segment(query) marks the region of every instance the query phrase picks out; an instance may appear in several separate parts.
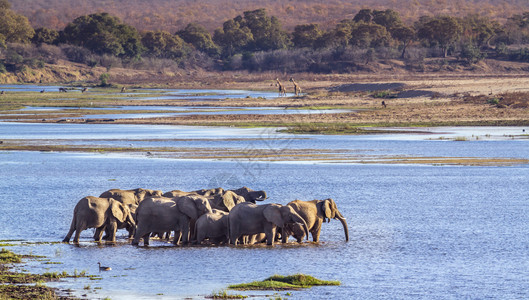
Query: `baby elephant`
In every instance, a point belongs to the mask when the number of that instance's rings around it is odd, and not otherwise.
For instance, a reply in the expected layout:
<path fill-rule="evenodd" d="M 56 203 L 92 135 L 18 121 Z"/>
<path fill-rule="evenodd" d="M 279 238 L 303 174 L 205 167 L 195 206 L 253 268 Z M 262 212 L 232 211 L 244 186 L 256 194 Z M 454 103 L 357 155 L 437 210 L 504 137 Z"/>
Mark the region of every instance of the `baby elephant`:
<path fill-rule="evenodd" d="M 135 223 L 128 207 L 113 199 L 88 196 L 81 199 L 74 208 L 74 213 L 69 232 L 63 240 L 63 242 L 68 242 L 75 230 L 74 243 L 79 243 L 80 232 L 88 228 L 96 228 L 94 239 L 100 243 L 102 234 L 106 227 L 108 226 L 110 235 L 107 240 L 115 243 L 116 230 L 119 228 L 135 227 Z"/>
<path fill-rule="evenodd" d="M 212 209 L 212 213 L 207 213 L 199 217 L 196 222 L 195 229 L 195 235 L 197 239 L 197 243 L 200 244 L 205 238 L 209 238 L 210 242 L 217 244 L 224 243 L 228 242 L 229 238 L 228 229 L 228 213 L 217 209 Z"/>

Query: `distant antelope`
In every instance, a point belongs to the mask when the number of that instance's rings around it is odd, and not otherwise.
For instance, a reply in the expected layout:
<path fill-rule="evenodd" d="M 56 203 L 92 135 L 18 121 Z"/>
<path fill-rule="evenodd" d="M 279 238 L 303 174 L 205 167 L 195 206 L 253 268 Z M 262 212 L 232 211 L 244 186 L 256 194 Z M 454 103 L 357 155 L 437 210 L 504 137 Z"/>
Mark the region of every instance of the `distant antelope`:
<path fill-rule="evenodd" d="M 300 93 L 301 95 L 301 89 L 298 84 L 294 81 L 293 77 L 291 77 L 289 81 L 293 83 L 294 87 L 294 92 L 297 97 Z"/>
<path fill-rule="evenodd" d="M 279 93 L 279 97 L 284 96 L 286 96 L 286 92 L 285 88 L 279 80 L 280 79 L 276 78 L 276 86 L 278 86 Z"/>
<path fill-rule="evenodd" d="M 126 91 L 126 87 L 122 87 L 121 92 L 121 93 L 125 93 Z"/>
<path fill-rule="evenodd" d="M 80 91 L 83 93 L 87 91 L 87 88 L 85 87 Z"/>

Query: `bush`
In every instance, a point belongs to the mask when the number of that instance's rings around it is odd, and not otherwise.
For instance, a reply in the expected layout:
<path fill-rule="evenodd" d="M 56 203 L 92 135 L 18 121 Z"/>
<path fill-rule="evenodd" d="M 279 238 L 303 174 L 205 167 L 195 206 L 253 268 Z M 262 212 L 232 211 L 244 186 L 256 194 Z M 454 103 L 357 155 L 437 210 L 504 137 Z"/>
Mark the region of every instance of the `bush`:
<path fill-rule="evenodd" d="M 100 75 L 100 82 L 101 80 L 100 86 L 105 87 L 110 85 L 108 81 L 109 81 L 110 77 L 111 76 L 107 73 L 104 73 Z"/>
<path fill-rule="evenodd" d="M 480 50 L 477 46 L 472 43 L 467 43 L 462 45 L 461 50 L 459 56 L 459 58 L 466 62 L 469 65 L 475 64 L 485 58 L 486 55 L 480 51 Z"/>

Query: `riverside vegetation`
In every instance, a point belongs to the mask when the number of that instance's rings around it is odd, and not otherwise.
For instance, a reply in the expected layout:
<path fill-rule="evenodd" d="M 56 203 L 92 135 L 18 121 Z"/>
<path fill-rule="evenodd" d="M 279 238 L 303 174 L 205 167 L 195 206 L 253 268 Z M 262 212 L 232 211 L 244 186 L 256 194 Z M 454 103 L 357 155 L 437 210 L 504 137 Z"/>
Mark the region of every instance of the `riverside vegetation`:
<path fill-rule="evenodd" d="M 51 300 L 56 299 L 65 300 L 74 298 L 66 296 L 57 295 L 56 289 L 45 286 L 43 282 L 55 281 L 64 278 L 88 277 L 92 279 L 98 279 L 98 276 L 87 275 L 84 271 L 79 273 L 69 274 L 65 271 L 61 273 L 55 272 L 48 272 L 40 275 L 23 272 L 18 272 L 10 271 L 11 265 L 21 263 L 23 259 L 35 259 L 39 257 L 28 255 L 19 255 L 3 248 L 0 252 L 0 299 L 36 299 Z"/>

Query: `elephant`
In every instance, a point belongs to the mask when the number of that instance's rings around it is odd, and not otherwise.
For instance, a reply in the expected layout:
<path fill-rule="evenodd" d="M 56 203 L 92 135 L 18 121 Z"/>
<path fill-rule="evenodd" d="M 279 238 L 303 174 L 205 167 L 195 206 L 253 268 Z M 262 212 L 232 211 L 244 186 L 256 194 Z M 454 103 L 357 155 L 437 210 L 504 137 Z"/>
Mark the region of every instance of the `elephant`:
<path fill-rule="evenodd" d="M 195 192 L 187 192 L 179 190 L 172 190 L 174 191 L 167 192 L 162 195 L 163 197 L 172 198 L 180 197 L 190 195 L 199 195 Z"/>
<path fill-rule="evenodd" d="M 207 189 L 203 189 L 195 191 L 194 192 L 194 193 L 207 197 L 218 194 L 222 194 L 225 192 L 224 189 L 219 187 L 220 188 Z"/>
<path fill-rule="evenodd" d="M 164 193 L 163 196 L 171 198 L 178 197 L 193 195 L 200 195 L 205 197 L 209 200 L 211 208 L 229 212 L 236 204 L 241 203 L 246 201 L 244 197 L 239 195 L 232 191 L 225 191 L 221 188 L 217 188 L 215 189 L 194 191 L 190 192 L 186 192 L 178 190 L 174 190 L 169 192 Z"/>
<path fill-rule="evenodd" d="M 209 238 L 209 240 L 216 244 L 229 241 L 228 226 L 228 213 L 222 210 L 212 209 L 212 212 L 204 214 L 197 219 L 195 226 L 195 233 L 197 245 L 201 243 L 205 238 Z"/>
<path fill-rule="evenodd" d="M 246 202 L 256 203 L 256 201 L 262 201 L 266 199 L 267 199 L 267 195 L 265 191 L 263 190 L 259 191 L 255 191 L 247 187 L 241 187 L 241 188 L 234 190 L 230 190 L 233 192 L 243 197 L 244 197 Z"/>
<path fill-rule="evenodd" d="M 107 226 L 109 229 L 109 234 L 108 241 L 115 243 L 116 230 L 127 226 L 131 227 L 135 227 L 135 222 L 128 207 L 113 199 L 88 196 L 78 201 L 74 209 L 74 213 L 69 232 L 62 241 L 68 243 L 75 230 L 74 243 L 79 243 L 80 232 L 88 228 L 96 228 L 96 233 L 93 238 L 98 242 L 101 241 L 103 231 Z"/>
<path fill-rule="evenodd" d="M 321 230 L 321 226 L 326 218 L 329 223 L 331 219 L 339 219 L 343 226 L 346 240 L 347 242 L 349 239 L 349 234 L 346 219 L 339 211 L 334 200 L 329 198 L 324 200 L 317 200 L 307 201 L 295 200 L 288 203 L 287 206 L 292 207 L 294 211 L 302 217 L 306 222 L 312 235 L 313 241 L 318 243 Z M 282 237 L 284 242 L 288 242 L 288 236 L 293 232 L 299 243 L 303 238 L 301 228 L 293 228 L 300 225 L 294 224 L 290 224 L 286 229 Z"/>
<path fill-rule="evenodd" d="M 160 232 L 175 231 L 174 244 L 178 244 L 181 237 L 183 245 L 190 241 L 190 232 L 194 232 L 195 221 L 203 214 L 211 212 L 211 206 L 206 198 L 198 195 L 190 195 L 175 198 L 157 197 L 148 198 L 141 202 L 137 210 L 137 226 L 132 245 L 138 245 L 141 238 L 144 237 L 144 245 L 149 245 L 149 236 L 151 232 Z"/>
<path fill-rule="evenodd" d="M 153 197 L 162 196 L 162 192 L 158 190 L 154 190 L 139 188 L 131 190 L 127 190 L 113 189 L 103 192 L 99 197 L 104 198 L 112 198 L 117 200 L 125 205 L 137 205 L 147 197 Z"/>
<path fill-rule="evenodd" d="M 211 198 L 208 198 L 212 207 L 213 208 L 227 212 L 231 211 L 234 206 L 240 203 L 246 202 L 244 197 L 239 195 L 232 191 L 226 191 L 222 193 L 213 194 Z"/>
<path fill-rule="evenodd" d="M 292 207 L 278 204 L 273 204 L 257 205 L 253 203 L 244 202 L 235 206 L 229 213 L 229 226 L 230 242 L 237 245 L 239 238 L 244 235 L 253 235 L 265 232 L 267 245 L 273 245 L 277 227 L 282 228 L 289 223 L 300 223 L 305 229 L 308 239 L 308 228 L 306 223 L 301 216 L 296 213 Z"/>

